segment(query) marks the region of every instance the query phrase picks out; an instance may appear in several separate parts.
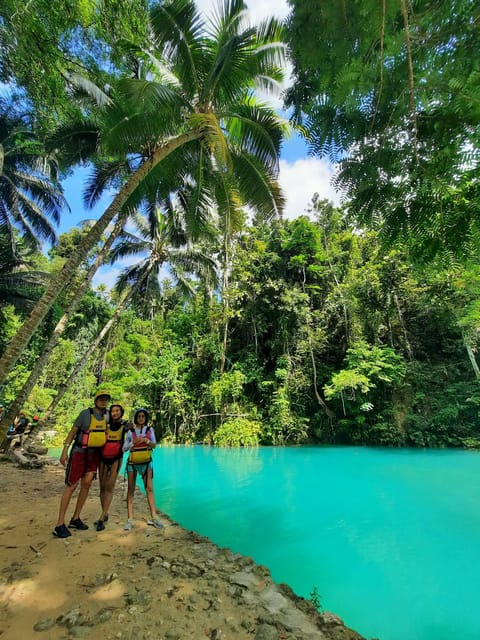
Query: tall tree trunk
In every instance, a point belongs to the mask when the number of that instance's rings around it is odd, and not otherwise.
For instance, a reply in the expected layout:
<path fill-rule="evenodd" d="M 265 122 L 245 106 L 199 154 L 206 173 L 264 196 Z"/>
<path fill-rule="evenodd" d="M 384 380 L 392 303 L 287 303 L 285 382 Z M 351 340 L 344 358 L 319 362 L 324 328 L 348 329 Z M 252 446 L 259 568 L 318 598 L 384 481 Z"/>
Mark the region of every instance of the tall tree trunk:
<path fill-rule="evenodd" d="M 408 336 L 400 305 L 398 297 L 396 292 L 394 291 L 393 295 L 400 323 L 401 324 L 408 355 L 410 361 L 414 360 L 413 359 L 413 352 Z"/>
<path fill-rule="evenodd" d="M 224 241 L 224 252 L 225 254 L 224 269 L 222 281 L 222 297 L 223 319 L 223 325 L 222 348 L 219 369 L 219 374 L 221 377 L 224 373 L 226 358 L 229 324 L 229 294 L 228 290 L 229 286 L 229 254 L 228 233 L 226 230 Z"/>
<path fill-rule="evenodd" d="M 305 325 L 309 348 L 309 353 L 312 365 L 314 394 L 317 402 L 330 420 L 331 420 L 335 417 L 335 413 L 331 410 L 321 396 L 318 389 L 317 370 L 313 346 L 312 333 L 312 326 L 310 309 L 308 309 Z M 306 293 L 305 285 L 306 283 L 306 274 L 304 268 L 303 272 L 304 278 L 303 277 L 302 290 L 305 295 Z"/>
<path fill-rule="evenodd" d="M 324 246 L 329 267 L 331 273 L 335 283 L 341 301 L 344 317 L 345 327 L 345 331 L 347 346 L 350 342 L 350 331 L 349 322 L 348 311 L 344 295 L 343 294 L 341 286 L 336 274 L 330 257 L 328 240 L 327 239 L 327 232 L 324 227 L 323 234 Z"/>
<path fill-rule="evenodd" d="M 77 376 L 87 363 L 92 354 L 115 324 L 133 293 L 132 289 L 122 302 L 118 306 L 114 314 L 99 333 L 95 339 L 77 361 L 64 384 L 62 384 L 56 396 L 45 412 L 45 419 L 51 416 L 66 392 L 71 386 Z"/>
<path fill-rule="evenodd" d="M 158 147 L 149 159 L 144 162 L 131 177 L 115 197 L 113 201 L 80 244 L 55 279 L 47 289 L 20 330 L 11 341 L 0 360 L 0 384 L 4 383 L 8 374 L 13 367 L 35 331 L 42 321 L 61 291 L 73 278 L 77 269 L 87 256 L 89 251 L 99 242 L 103 233 L 114 217 L 121 209 L 130 196 L 157 164 L 175 150 L 188 142 L 201 138 L 205 132 L 205 128 L 198 128 L 179 135 Z"/>
<path fill-rule="evenodd" d="M 19 413 L 43 371 L 53 350 L 58 343 L 60 338 L 66 327 L 73 313 L 77 308 L 92 279 L 96 272 L 103 262 L 105 257 L 108 253 L 115 239 L 122 229 L 125 222 L 125 216 L 119 218 L 112 232 L 97 255 L 96 259 L 86 274 L 77 291 L 75 292 L 62 317 L 57 324 L 47 344 L 36 362 L 33 370 L 20 391 L 16 393 L 15 399 L 10 405 L 8 410 L 3 418 L 0 422 L 0 434 L 7 430 L 15 417 Z M 32 439 L 37 434 L 31 434 L 28 439 Z"/>
<path fill-rule="evenodd" d="M 413 129 L 413 144 L 414 154 L 417 164 L 419 160 L 418 155 L 418 134 L 417 113 L 415 103 L 415 90 L 414 81 L 413 62 L 411 46 L 410 29 L 408 10 L 406 0 L 400 0 L 401 7 L 404 23 L 405 40 L 407 56 L 409 93 L 409 106 Z"/>
<path fill-rule="evenodd" d="M 130 290 L 118 305 L 113 315 L 79 359 L 78 359 L 65 383 L 61 387 L 57 395 L 47 409 L 45 416 L 45 420 L 51 415 L 58 405 L 62 397 L 86 364 L 93 353 L 98 347 L 117 321 L 120 315 L 135 292 L 144 280 L 148 277 L 150 270 L 146 270 L 144 274 Z"/>
<path fill-rule="evenodd" d="M 468 337 L 466 333 L 462 331 L 463 335 L 463 341 L 471 364 L 476 378 L 478 380 L 480 380 L 480 369 L 476 360 L 475 355 L 472 348 Z"/>

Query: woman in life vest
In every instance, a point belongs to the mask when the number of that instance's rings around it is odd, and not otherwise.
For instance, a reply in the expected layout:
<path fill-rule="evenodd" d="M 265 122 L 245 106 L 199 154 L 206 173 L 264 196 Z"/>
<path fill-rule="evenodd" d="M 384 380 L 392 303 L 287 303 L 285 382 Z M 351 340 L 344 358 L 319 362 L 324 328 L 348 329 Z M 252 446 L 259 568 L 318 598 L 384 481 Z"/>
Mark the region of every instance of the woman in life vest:
<path fill-rule="evenodd" d="M 146 523 L 160 529 L 164 526 L 157 516 L 153 491 L 153 475 L 152 452 L 156 445 L 156 440 L 153 428 L 148 425 L 149 415 L 148 411 L 144 409 L 136 409 L 134 416 L 134 426 L 126 435 L 123 450 L 130 452 L 126 467 L 128 478 L 127 509 L 128 518 L 123 530 L 130 531 L 133 526 L 133 503 L 137 474 L 141 476 L 144 484 L 151 517 Z"/>
<path fill-rule="evenodd" d="M 100 452 L 100 459 L 98 470 L 100 489 L 100 499 L 102 510 L 100 518 L 94 523 L 96 531 L 101 531 L 105 529 L 105 524 L 108 520 L 110 506 L 112 502 L 114 490 L 123 457 L 123 446 L 125 438 L 125 434 L 129 426 L 127 421 L 123 420 L 124 410 L 120 404 L 112 404 L 109 409 L 109 415 L 110 417 L 106 432 L 106 441 Z"/>

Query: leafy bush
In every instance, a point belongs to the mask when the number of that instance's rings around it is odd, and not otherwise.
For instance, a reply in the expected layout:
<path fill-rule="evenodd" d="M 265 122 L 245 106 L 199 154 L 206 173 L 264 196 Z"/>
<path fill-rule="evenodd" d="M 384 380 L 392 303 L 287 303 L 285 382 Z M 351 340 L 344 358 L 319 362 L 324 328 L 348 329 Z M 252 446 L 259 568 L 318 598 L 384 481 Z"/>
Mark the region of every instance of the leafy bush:
<path fill-rule="evenodd" d="M 258 446 L 261 429 L 260 423 L 246 418 L 234 418 L 225 421 L 213 435 L 213 441 L 215 445 L 225 447 Z"/>

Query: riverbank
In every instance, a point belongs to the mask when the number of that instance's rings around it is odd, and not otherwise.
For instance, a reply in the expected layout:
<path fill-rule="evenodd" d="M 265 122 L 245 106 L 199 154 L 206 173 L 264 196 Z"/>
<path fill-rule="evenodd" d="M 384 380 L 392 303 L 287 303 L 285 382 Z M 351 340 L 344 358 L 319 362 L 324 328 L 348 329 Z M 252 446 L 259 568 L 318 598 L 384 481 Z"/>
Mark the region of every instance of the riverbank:
<path fill-rule="evenodd" d="M 8 462 L 3 462 L 0 477 L 1 498 L 0 503 L 0 634 L 3 640 L 38 638 L 57 640 L 69 637 L 117 639 L 186 640 L 197 638 L 252 640 L 363 640 L 360 635 L 344 626 L 339 619 L 330 614 L 318 614 L 309 602 L 296 597 L 286 586 L 274 583 L 267 568 L 253 564 L 253 560 L 218 547 L 207 539 L 185 530 L 162 514 L 166 526 L 163 532 L 147 525 L 139 516 L 147 511 L 143 497 L 137 497 L 138 519 L 132 532 L 123 532 L 124 514 L 123 481 L 119 481 L 110 519 L 105 531 L 97 533 L 92 524 L 98 516 L 98 483 L 94 485 L 82 515 L 90 527 L 87 531 L 76 531 L 66 540 L 55 539 L 51 533 L 54 524 L 63 483 L 63 468 L 50 466 L 34 470 L 20 469 Z"/>

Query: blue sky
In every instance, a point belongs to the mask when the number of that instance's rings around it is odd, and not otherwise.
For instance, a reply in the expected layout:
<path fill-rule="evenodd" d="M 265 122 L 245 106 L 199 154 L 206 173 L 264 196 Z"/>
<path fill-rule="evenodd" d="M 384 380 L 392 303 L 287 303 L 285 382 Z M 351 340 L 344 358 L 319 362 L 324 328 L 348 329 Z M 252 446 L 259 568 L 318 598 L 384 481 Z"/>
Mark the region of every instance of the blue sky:
<path fill-rule="evenodd" d="M 295 134 L 284 143 L 281 156 L 279 181 L 286 198 L 284 217 L 291 219 L 300 215 L 304 212 L 314 193 L 338 203 L 339 199 L 331 184 L 333 170 L 328 161 L 310 156 L 305 141 Z M 97 204 L 93 210 L 87 210 L 83 205 L 82 193 L 89 173 L 88 168 L 80 168 L 64 181 L 65 196 L 72 211 L 63 215 L 58 231 L 59 234 L 69 230 L 84 220 L 99 218 L 109 203 L 111 198 L 105 195 Z M 285 0 L 252 0 L 250 4 L 251 8 L 247 19 L 256 22 L 270 15 L 274 15 L 282 19 L 288 15 L 288 6 Z M 123 265 L 115 265 L 115 267 L 102 267 L 94 278 L 94 286 L 104 282 L 110 288 Z M 215 0 L 197 0 L 197 6 L 208 16 L 216 5 Z M 280 110 L 281 102 L 277 100 L 275 106 Z"/>

